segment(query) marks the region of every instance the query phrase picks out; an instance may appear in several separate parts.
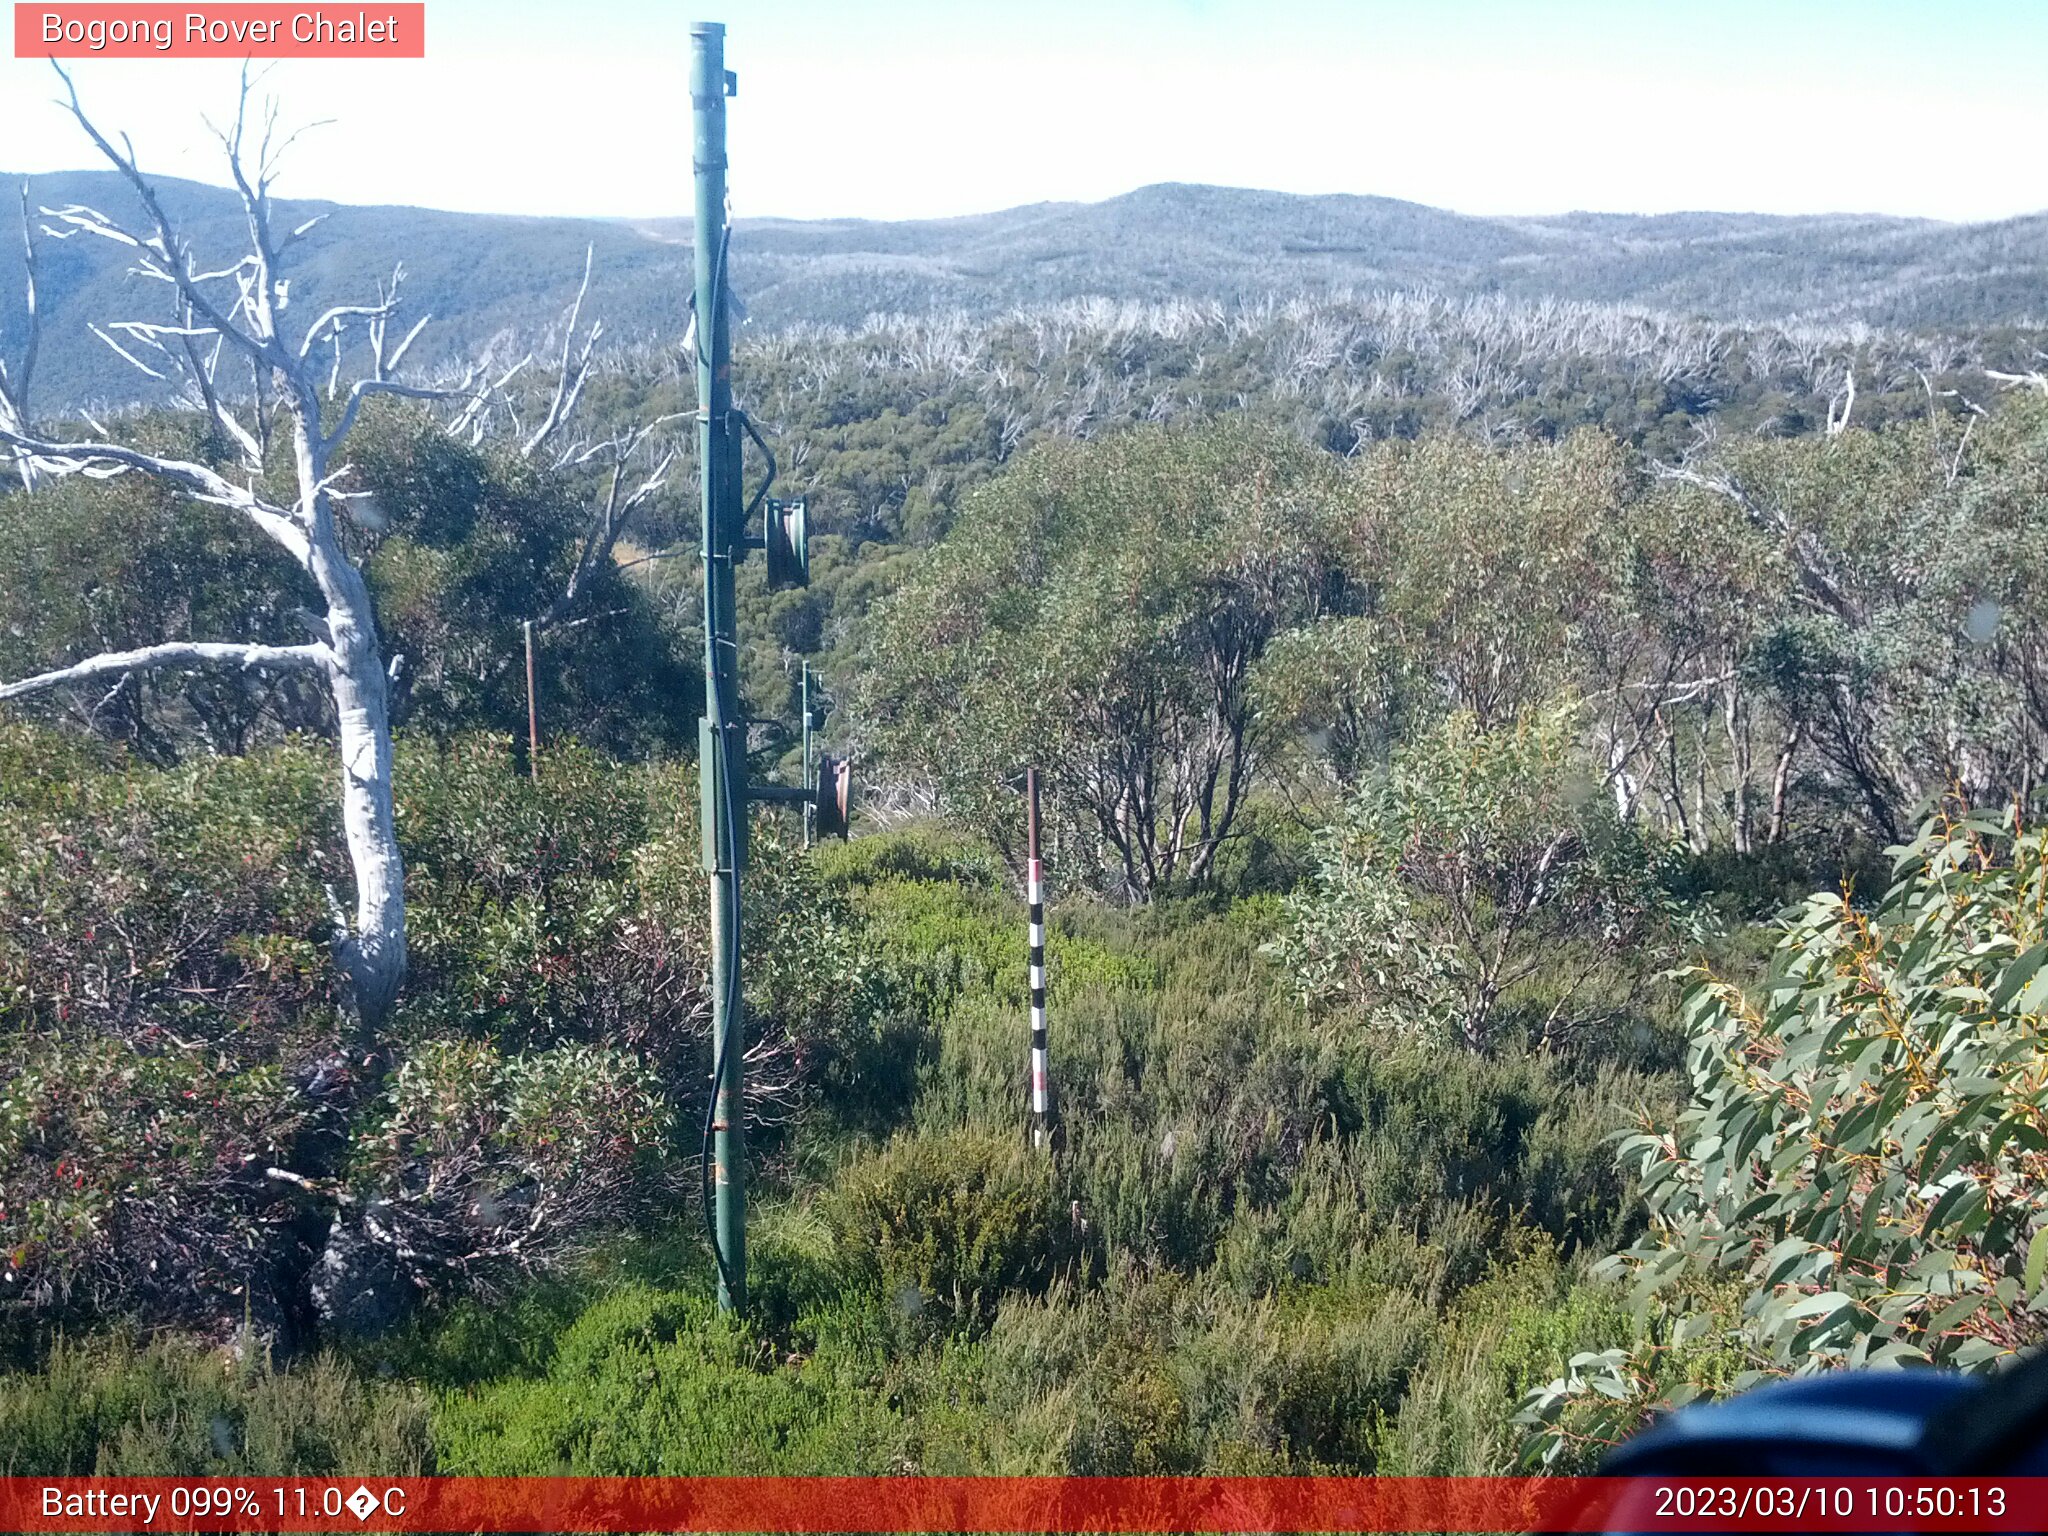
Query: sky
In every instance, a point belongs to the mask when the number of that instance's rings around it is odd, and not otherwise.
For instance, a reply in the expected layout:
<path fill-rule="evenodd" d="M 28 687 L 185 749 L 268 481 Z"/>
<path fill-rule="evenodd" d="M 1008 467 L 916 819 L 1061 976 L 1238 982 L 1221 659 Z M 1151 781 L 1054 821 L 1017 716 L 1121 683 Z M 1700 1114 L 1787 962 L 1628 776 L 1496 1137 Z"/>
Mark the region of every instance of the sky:
<path fill-rule="evenodd" d="M 689 211 L 688 21 L 723 19 L 740 95 L 730 103 L 731 189 L 739 216 L 908 218 L 950 216 L 1043 201 L 1094 201 L 1162 180 L 1391 196 L 1477 214 L 1708 209 L 1788 213 L 1856 211 L 1980 221 L 2048 208 L 2048 0 L 1162 0 L 723 0 L 427 0 L 426 59 L 283 61 L 265 77 L 288 123 L 333 120 L 296 143 L 275 188 L 280 195 L 504 213 L 643 217 Z M 232 111 L 233 63 L 176 59 L 79 61 L 75 72 L 89 112 L 132 136 L 147 171 L 220 182 L 220 154 L 202 119 Z M 45 61 L 0 58 L 0 172 L 29 173 L 91 165 L 80 131 L 51 101 L 55 81 Z"/>

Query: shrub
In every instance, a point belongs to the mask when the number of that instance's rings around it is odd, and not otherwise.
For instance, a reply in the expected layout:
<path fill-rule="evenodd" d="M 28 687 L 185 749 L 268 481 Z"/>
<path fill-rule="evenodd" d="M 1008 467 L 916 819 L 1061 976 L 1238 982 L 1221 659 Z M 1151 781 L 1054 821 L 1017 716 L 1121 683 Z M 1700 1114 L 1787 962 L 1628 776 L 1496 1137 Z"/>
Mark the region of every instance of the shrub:
<path fill-rule="evenodd" d="M 219 1352 L 165 1339 L 141 1347 L 118 1335 L 57 1342 L 36 1370 L 0 1374 L 0 1475 L 236 1477 L 379 1473 L 412 1477 L 433 1471 L 428 1402 L 417 1388 L 365 1379 L 343 1361 L 325 1354 L 286 1369 L 274 1369 L 257 1357 L 235 1364 Z"/>
<path fill-rule="evenodd" d="M 133 1306 L 190 1323 L 210 1323 L 254 1309 L 266 1325 L 277 1321 L 266 1280 L 292 1240 L 293 1208 L 266 1179 L 265 1168 L 283 1161 L 307 1115 L 273 1064 L 234 1069 L 205 1052 L 152 1053 L 105 1038 L 70 1042 L 37 1041 L 0 1084 L 0 1302 L 50 1313 L 77 1301 L 101 1308 Z"/>
<path fill-rule="evenodd" d="M 1604 1346 L 1627 1332 L 1627 1312 L 1619 1289 L 1587 1281 L 1550 1243 L 1539 1237 L 1508 1244 L 1487 1276 L 1456 1299 L 1428 1333 L 1426 1356 L 1410 1378 L 1396 1414 L 1380 1416 L 1371 1437 L 1375 1470 L 1385 1476 L 1489 1476 L 1510 1474 L 1517 1469 L 1520 1436 L 1512 1421 L 1526 1395 L 1550 1377 L 1559 1358 Z M 1592 1470 L 1577 1458 L 1562 1462 L 1557 1470 Z"/>
<path fill-rule="evenodd" d="M 960 523 L 876 609 L 862 704 L 880 750 L 933 787 L 952 814 L 1014 857 L 1022 818 L 1007 779 L 1019 762 L 1034 761 L 1047 772 L 1044 843 L 1073 881 L 1145 899 L 1204 882 L 1266 760 L 1267 728 L 1253 700 L 1248 674 L 1275 636 L 1321 613 L 1338 582 L 1333 535 L 1336 463 L 1316 450 L 1237 420 L 1186 428 L 1140 427 L 1079 442 L 1046 444 L 1020 457 L 973 497 Z"/>
<path fill-rule="evenodd" d="M 396 1252 L 418 1281 L 486 1289 L 511 1274 L 547 1269 L 580 1249 L 594 1230 L 630 1218 L 645 1177 L 666 1139 L 666 1115 L 656 1081 L 629 1053 L 577 1044 L 510 1058 L 479 1042 L 437 1041 L 414 1050 L 392 1075 L 376 1123 L 355 1138 L 351 1173 L 369 1236 Z"/>
<path fill-rule="evenodd" d="M 493 1476 L 576 1475 L 589 1476 L 879 1472 L 889 1469 L 896 1419 L 872 1392 L 869 1373 L 857 1362 L 826 1355 L 779 1364 L 746 1327 L 715 1311 L 708 1300 L 629 1285 L 591 1306 L 566 1329 L 544 1376 L 504 1379 L 470 1391 L 445 1393 L 436 1408 L 437 1468 L 443 1474 Z"/>
<path fill-rule="evenodd" d="M 1621 1158 L 1639 1178 L 1654 1222 L 1647 1239 L 1612 1259 L 1608 1271 L 1630 1283 L 1646 1324 L 1637 1346 L 1581 1355 L 1530 1402 L 1534 1454 L 1554 1455 L 1574 1436 L 1615 1437 L 1653 1406 L 1774 1375 L 1865 1364 L 1935 1363 L 1983 1369 L 2042 1337 L 2048 1263 L 2048 1140 L 2040 1126 L 2048 1101 L 2039 1073 L 2048 1003 L 2048 834 L 2007 817 L 1935 817 L 1897 855 L 1893 884 L 1875 910 L 1860 910 L 1839 894 L 1816 894 L 1788 921 L 1761 1001 L 1702 971 L 1688 992 L 1690 1107 L 1674 1121 L 1650 1122 L 1621 1143 Z"/>
<path fill-rule="evenodd" d="M 1284 1299 L 1253 1299 L 1176 1275 L 1147 1276 L 1128 1265 L 1112 1272 L 1101 1288 L 1080 1294 L 1061 1289 L 1044 1298 L 1012 1298 L 972 1360 L 977 1404 L 992 1422 L 994 1443 L 1038 1470 L 1076 1475 L 1157 1475 L 1213 1469 L 1240 1473 L 1372 1469 L 1368 1437 L 1377 1412 L 1394 1411 L 1409 1373 L 1427 1346 L 1414 1299 L 1393 1292 L 1343 1308 L 1312 1292 Z"/>
<path fill-rule="evenodd" d="M 973 1331 L 989 1323 L 1005 1291 L 1043 1288 L 1073 1260 L 1076 1236 L 1067 1213 L 1060 1211 L 1050 1163 L 1014 1139 L 963 1130 L 954 1134 L 901 1137 L 878 1155 L 857 1160 L 843 1170 L 820 1207 L 840 1245 L 848 1271 L 900 1314 L 933 1329 Z"/>
<path fill-rule="evenodd" d="M 384 1327 L 421 1286 L 501 1285 L 510 1273 L 555 1263 L 630 1215 L 665 1157 L 694 1156 L 708 1054 L 705 890 L 688 810 L 669 773 L 616 767 L 565 741 L 538 782 L 519 774 L 499 741 L 402 742 L 397 814 L 409 861 L 414 974 L 385 1041 L 344 1050 L 325 884 L 341 876 L 329 764 L 301 743 L 161 770 L 132 769 L 21 726 L 1 730 L 0 836 L 0 1278 L 0 1299 L 28 1301 L 35 1316 L 103 1308 L 223 1331 L 250 1317 L 281 1343 L 309 1298 L 383 1295 L 360 1321 Z M 875 1049 L 884 990 L 844 904 L 829 894 L 787 837 L 761 830 L 748 896 L 752 1111 L 760 1122 L 785 1121 L 838 1064 Z"/>
<path fill-rule="evenodd" d="M 136 1307 L 160 1317 L 207 1325 L 252 1316 L 273 1327 L 280 1311 L 267 1279 L 297 1248 L 296 1207 L 265 1169 L 291 1163 L 322 1106 L 307 1089 L 312 1064 L 331 1056 L 339 1032 L 322 878 L 341 867 L 331 854 L 328 767 L 297 743 L 252 758 L 207 760 L 161 772 L 113 767 L 78 773 L 94 756 L 22 727 L 0 727 L 9 774 L 0 797 L 0 1041 L 0 1296 L 40 1313 Z"/>
<path fill-rule="evenodd" d="M 1486 732 L 1470 714 L 1453 715 L 1436 730 L 1399 751 L 1386 771 L 1368 778 L 1324 836 L 1313 881 L 1289 901 L 1291 924 L 1271 949 L 1288 967 L 1304 1006 L 1346 1006 L 1383 1027 L 1483 1048 L 1494 1042 L 1509 1001 L 1537 999 L 1532 1034 L 1546 1044 L 1612 1017 L 1620 1008 L 1598 988 L 1620 973 L 1624 1004 L 1647 974 L 1676 914 L 1665 892 L 1664 857 L 1633 829 L 1618 822 L 1598 788 L 1579 771 L 1573 728 L 1577 710 L 1563 707 Z"/>
<path fill-rule="evenodd" d="M 127 769 L 83 773 L 82 750 L 30 729 L 0 725 L 7 771 L 0 793 L 0 1028 L 12 1032 L 86 1031 L 138 1041 L 172 1036 L 270 1060 L 291 1032 L 327 1033 L 337 988 L 323 945 L 330 929 L 323 884 L 342 878 L 329 762 L 300 742 L 249 758 L 207 759 L 166 771 Z"/>

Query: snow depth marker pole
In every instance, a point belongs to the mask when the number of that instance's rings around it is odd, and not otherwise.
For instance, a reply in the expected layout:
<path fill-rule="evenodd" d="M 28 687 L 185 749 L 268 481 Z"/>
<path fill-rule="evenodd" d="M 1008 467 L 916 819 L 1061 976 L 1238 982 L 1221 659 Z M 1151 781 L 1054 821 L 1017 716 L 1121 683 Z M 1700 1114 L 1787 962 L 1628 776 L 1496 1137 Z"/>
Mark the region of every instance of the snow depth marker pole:
<path fill-rule="evenodd" d="M 1035 768 L 1026 768 L 1028 877 L 1027 882 L 1031 1044 L 1030 1053 L 1032 1131 L 1034 1146 L 1048 1146 L 1050 1129 L 1043 876 L 1040 849 L 1038 776 Z"/>

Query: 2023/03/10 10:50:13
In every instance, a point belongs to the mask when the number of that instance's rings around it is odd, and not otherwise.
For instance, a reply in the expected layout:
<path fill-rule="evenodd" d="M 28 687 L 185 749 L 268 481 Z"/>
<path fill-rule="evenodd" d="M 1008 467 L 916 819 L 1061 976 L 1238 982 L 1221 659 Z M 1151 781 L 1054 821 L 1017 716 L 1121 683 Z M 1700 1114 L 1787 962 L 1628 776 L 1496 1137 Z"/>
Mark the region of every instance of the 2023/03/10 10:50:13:
<path fill-rule="evenodd" d="M 1867 1517 L 1873 1520 L 2003 1518 L 2008 1509 L 2007 1489 L 1998 1483 L 1970 1480 L 1954 1482 L 1906 1479 L 1858 1486 L 1826 1478 L 1782 1484 L 1675 1482 L 1656 1486 L 1645 1511 L 1660 1520 L 1745 1519 L 1834 1520 Z"/>

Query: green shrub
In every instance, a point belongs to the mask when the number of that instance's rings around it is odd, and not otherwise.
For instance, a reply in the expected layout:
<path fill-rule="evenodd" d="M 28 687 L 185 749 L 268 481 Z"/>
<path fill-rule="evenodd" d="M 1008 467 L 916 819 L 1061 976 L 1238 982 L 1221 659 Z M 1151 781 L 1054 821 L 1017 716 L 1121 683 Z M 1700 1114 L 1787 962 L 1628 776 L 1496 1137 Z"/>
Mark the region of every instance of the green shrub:
<path fill-rule="evenodd" d="M 328 1035 L 337 990 L 324 945 L 331 928 L 322 884 L 343 878 L 330 762 L 306 743 L 293 743 L 253 757 L 206 759 L 166 771 L 131 769 L 82 773 L 81 751 L 21 727 L 1 727 L 12 762 L 0 803 L 0 1031 L 88 1031 L 133 1040 L 175 1038 L 225 1047 L 241 1058 L 274 1059 L 283 1037 Z"/>
<path fill-rule="evenodd" d="M 858 1159 L 843 1169 L 821 1201 L 821 1211 L 838 1240 L 846 1270 L 908 1321 L 942 1331 L 974 1331 L 990 1321 L 1005 1291 L 1043 1288 L 1073 1263 L 1078 1235 L 1068 1214 L 1059 1205 L 1050 1162 L 1024 1148 L 1021 1139 L 963 1130 L 952 1134 L 901 1137 L 875 1156 Z"/>
<path fill-rule="evenodd" d="M 165 1339 L 140 1347 L 116 1335 L 56 1343 L 36 1370 L 0 1374 L 0 1476 L 294 1476 L 367 1473 L 414 1477 L 434 1470 L 427 1400 L 412 1386 L 366 1379 L 334 1356 L 318 1356 L 284 1369 Z"/>
<path fill-rule="evenodd" d="M 406 1267 L 421 1283 L 485 1287 L 511 1273 L 543 1271 L 581 1249 L 595 1230 L 629 1220 L 669 1132 L 657 1081 L 629 1052 L 573 1044 L 511 1058 L 477 1042 L 435 1041 L 414 1049 L 393 1074 L 373 1122 L 353 1142 L 350 1174 L 370 1237 L 401 1254 Z"/>
<path fill-rule="evenodd" d="M 1290 922 L 1271 950 L 1287 967 L 1304 1007 L 1346 1010 L 1385 1029 L 1482 1050 L 1498 1043 L 1513 1010 L 1528 1018 L 1521 1036 L 1548 1045 L 1614 1019 L 1654 971 L 1675 927 L 1665 851 L 1617 815 L 1579 760 L 1577 707 L 1564 706 L 1487 731 L 1472 714 L 1456 714 L 1396 752 L 1386 770 L 1366 777 L 1321 840 L 1313 881 L 1288 901 Z"/>
<path fill-rule="evenodd" d="M 1607 1271 L 1630 1284 L 1645 1326 L 1635 1346 L 1582 1354 L 1531 1400 L 1532 1453 L 1552 1457 L 1576 1437 L 1614 1438 L 1652 1407 L 1769 1376 L 1867 1364 L 1936 1363 L 1983 1369 L 2040 1340 L 2048 1294 L 2048 1139 L 2039 1128 L 2048 1097 L 2039 1073 L 2048 998 L 2048 834 L 2007 817 L 1934 817 L 1896 857 L 1893 885 L 1874 910 L 1859 910 L 1838 894 L 1816 894 L 1788 921 L 1760 1000 L 1702 970 L 1688 992 L 1690 1104 L 1677 1118 L 1650 1119 L 1620 1144 L 1655 1219 L 1646 1240 L 1610 1260 Z"/>
<path fill-rule="evenodd" d="M 1497 1252 L 1489 1275 L 1456 1298 L 1429 1330 L 1426 1356 L 1409 1380 L 1397 1412 L 1380 1417 L 1371 1437 L 1376 1471 L 1387 1476 L 1498 1476 L 1517 1471 L 1521 1436 L 1512 1420 L 1527 1394 L 1554 1373 L 1556 1361 L 1576 1352 L 1598 1350 L 1627 1334 L 1629 1323 L 1622 1293 L 1615 1287 L 1589 1282 L 1545 1238 L 1524 1238 Z M 1598 1450 L 1575 1449 L 1557 1470 L 1590 1471 Z"/>
<path fill-rule="evenodd" d="M 308 1113 L 270 1063 L 236 1069 L 207 1053 L 153 1053 L 112 1039 L 35 1040 L 0 1083 L 0 1303 L 46 1313 L 139 1306 L 174 1320 L 203 1325 L 255 1308 L 267 1326 L 277 1322 L 266 1282 L 291 1234 L 292 1205 L 276 1200 L 263 1169 L 284 1160 Z"/>
<path fill-rule="evenodd" d="M 1001 892 L 1017 883 L 993 848 L 942 823 L 927 823 L 900 830 L 837 843 L 826 841 L 814 850 L 812 858 L 826 884 L 853 889 L 895 881 L 953 885 L 967 891 Z"/>
<path fill-rule="evenodd" d="M 263 1170 L 291 1161 L 317 1106 L 299 1091 L 305 1064 L 332 1052 L 339 1028 L 322 881 L 342 867 L 332 851 L 331 766 L 301 743 L 245 759 L 210 759 L 163 771 L 110 766 L 46 787 L 99 759 L 32 730 L 0 726 L 12 774 L 0 802 L 0 1229 L 0 1299 L 43 1314 L 137 1307 L 163 1318 L 206 1325 L 253 1314 L 268 1328 L 279 1319 L 267 1276 L 291 1255 L 295 1212 Z"/>
<path fill-rule="evenodd" d="M 1248 1298 L 1176 1274 L 1147 1277 L 1126 1265 L 1095 1290 L 1011 1300 L 972 1360 L 980 1408 L 994 1422 L 998 1451 L 1036 1469 L 1078 1475 L 1137 1475 L 1199 1471 L 1372 1470 L 1369 1435 L 1377 1413 L 1394 1410 L 1409 1372 L 1427 1347 L 1413 1298 L 1390 1292 L 1360 1304 L 1332 1305 L 1314 1292 L 1282 1300 Z"/>
<path fill-rule="evenodd" d="M 714 1311 L 708 1300 L 629 1285 L 593 1305 L 564 1331 L 544 1376 L 516 1377 L 442 1395 L 435 1412 L 437 1467 L 443 1474 L 493 1476 L 588 1476 L 878 1472 L 888 1469 L 897 1420 L 874 1395 L 870 1375 L 858 1362 L 823 1355 L 779 1362 L 747 1328 Z"/>
<path fill-rule="evenodd" d="M 412 977 L 380 1050 L 344 1050 L 326 885 L 345 883 L 327 757 L 303 742 L 159 771 L 119 765 L 30 728 L 0 727 L 0 760 L 22 771 L 0 790 L 0 1039 L 0 1297 L 48 1315 L 114 1310 L 221 1332 L 248 1317 L 282 1340 L 334 1218 L 409 1273 L 401 1293 L 504 1281 L 509 1273 L 557 1262 L 631 1216 L 664 1162 L 694 1156 L 707 1059 L 706 897 L 690 810 L 672 772 L 622 768 L 563 741 L 539 781 L 520 774 L 499 740 L 402 741 L 397 780 L 399 830 L 408 854 Z M 752 1109 L 765 1130 L 789 1120 L 821 1086 L 859 1081 L 890 1049 L 883 982 L 844 903 L 828 893 L 788 836 L 764 827 L 754 840 L 748 958 Z"/>

